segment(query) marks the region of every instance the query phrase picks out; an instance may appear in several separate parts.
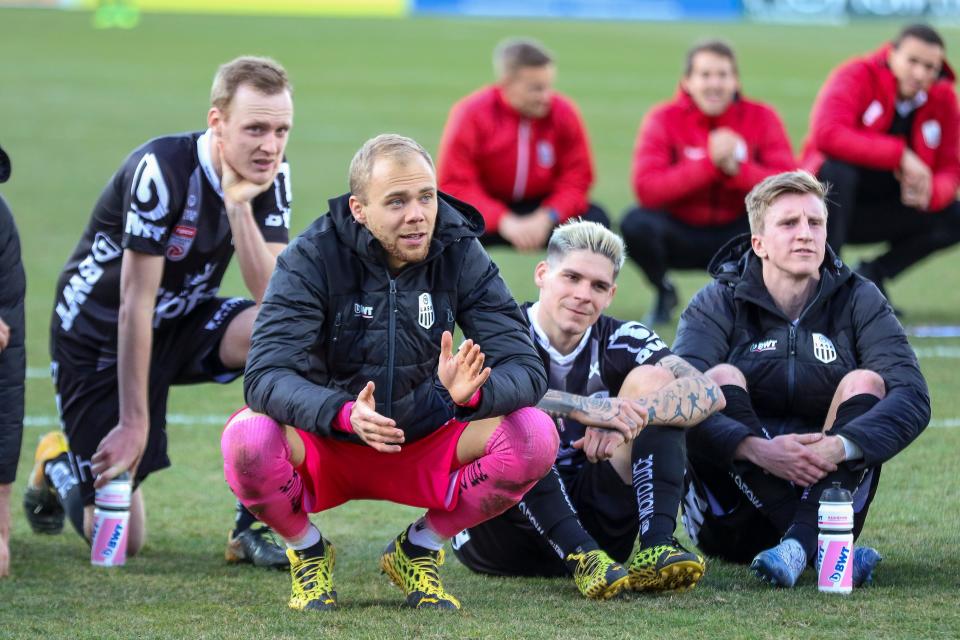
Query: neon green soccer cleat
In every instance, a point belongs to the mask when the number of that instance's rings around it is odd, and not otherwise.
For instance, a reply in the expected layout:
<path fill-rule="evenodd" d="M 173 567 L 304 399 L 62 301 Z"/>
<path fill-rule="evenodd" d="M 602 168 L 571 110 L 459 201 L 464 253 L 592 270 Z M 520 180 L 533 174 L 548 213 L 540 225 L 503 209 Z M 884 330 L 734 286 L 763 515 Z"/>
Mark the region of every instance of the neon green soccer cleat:
<path fill-rule="evenodd" d="M 424 550 L 425 554 L 412 557 L 403 550 L 403 544 L 407 538 L 406 530 L 387 546 L 380 559 L 380 568 L 406 595 L 406 606 L 417 609 L 460 610 L 461 606 L 457 598 L 445 592 L 438 573 L 438 567 L 444 563 L 444 550 L 434 551 Z"/>
<path fill-rule="evenodd" d="M 597 549 L 588 552 L 571 554 L 566 557 L 567 562 L 577 562 L 573 577 L 575 583 L 582 594 L 589 599 L 606 600 L 619 595 L 629 584 L 629 575 L 626 569 L 619 563 L 610 558 L 608 554 L 602 550 Z"/>
<path fill-rule="evenodd" d="M 638 550 L 629 566 L 630 588 L 635 591 L 645 592 L 686 591 L 695 587 L 705 572 L 705 559 L 697 553 L 688 551 L 674 539 L 669 543 Z"/>
<path fill-rule="evenodd" d="M 325 611 L 337 608 L 337 595 L 333 588 L 332 575 L 335 562 L 335 551 L 331 542 L 322 539 L 322 545 L 318 544 L 305 550 L 297 551 L 289 548 L 286 552 L 290 565 L 292 584 L 292 593 L 288 605 L 292 609 Z"/>

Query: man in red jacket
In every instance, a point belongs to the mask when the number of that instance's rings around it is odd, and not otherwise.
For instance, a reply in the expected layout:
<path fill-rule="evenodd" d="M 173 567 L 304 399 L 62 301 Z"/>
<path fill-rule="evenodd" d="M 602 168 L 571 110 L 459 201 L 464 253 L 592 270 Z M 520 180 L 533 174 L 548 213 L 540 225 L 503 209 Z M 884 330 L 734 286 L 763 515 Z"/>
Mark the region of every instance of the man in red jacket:
<path fill-rule="evenodd" d="M 630 254 L 657 290 L 656 304 L 644 322 L 650 324 L 668 322 L 678 301 L 676 289 L 667 276 L 667 269 L 704 269 L 717 250 L 733 237 L 748 230 L 743 198 L 762 178 L 795 168 L 791 147 L 780 118 L 770 106 L 742 98 L 734 50 L 725 42 L 713 40 L 694 45 L 687 54 L 685 69 L 676 98 L 650 109 L 640 128 L 635 151 L 632 178 L 639 206 L 627 212 L 620 226 Z"/>
<path fill-rule="evenodd" d="M 810 136 L 804 147 L 803 166 L 832 185 L 828 223 L 828 241 L 838 254 L 844 244 L 889 242 L 889 250 L 872 261 L 861 264 L 857 270 L 883 288 L 884 283 L 927 256 L 960 241 L 960 208 L 956 200 L 960 180 L 959 117 L 953 72 L 946 63 L 944 42 L 938 33 L 928 25 L 911 25 L 874 53 L 848 61 L 833 71 L 821 89 L 811 113 Z"/>
<path fill-rule="evenodd" d="M 523 251 L 543 249 L 555 225 L 577 216 L 609 226 L 609 218 L 602 209 L 588 200 L 588 193 L 594 179 L 592 161 L 585 129 L 579 113 L 572 101 L 552 90 L 556 72 L 551 55 L 537 42 L 525 39 L 503 41 L 494 51 L 494 66 L 498 80 L 496 84 L 482 88 L 457 102 L 451 110 L 442 138 L 439 153 L 438 177 L 441 190 L 473 205 L 482 213 L 486 229 L 482 240 L 485 245 L 509 244 Z"/>

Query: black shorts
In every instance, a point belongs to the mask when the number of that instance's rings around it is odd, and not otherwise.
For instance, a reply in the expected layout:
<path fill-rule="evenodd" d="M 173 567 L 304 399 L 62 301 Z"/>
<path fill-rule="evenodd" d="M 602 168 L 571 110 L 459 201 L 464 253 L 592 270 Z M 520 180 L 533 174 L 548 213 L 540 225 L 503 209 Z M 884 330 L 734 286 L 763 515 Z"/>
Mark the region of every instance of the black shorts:
<path fill-rule="evenodd" d="M 215 298 L 202 303 L 172 326 L 154 334 L 150 370 L 148 397 L 150 420 L 146 447 L 134 480 L 137 485 L 152 472 L 168 467 L 166 424 L 166 406 L 170 386 L 203 382 L 230 382 L 242 374 L 244 369 L 228 369 L 219 359 L 219 345 L 230 322 L 241 312 L 254 305 L 253 301 L 241 298 Z M 119 397 L 117 375 L 117 354 L 112 346 L 105 348 L 76 341 L 55 329 L 51 340 L 52 356 L 51 370 L 62 424 L 70 446 L 70 458 L 85 504 L 92 504 L 94 499 L 91 459 L 101 441 L 119 422 Z"/>
<path fill-rule="evenodd" d="M 569 572 L 560 555 L 536 529 L 524 513 L 523 501 L 501 515 L 457 534 L 452 543 L 454 552 L 460 561 L 472 570 L 483 573 L 510 576 L 567 576 Z M 624 483 L 608 461 L 594 464 L 588 462 L 571 474 L 560 473 L 568 497 L 586 531 L 613 557 L 623 563 L 632 554 L 639 530 L 639 519 L 636 495 L 632 486 Z"/>
<path fill-rule="evenodd" d="M 740 564 L 748 564 L 759 552 L 778 544 L 784 533 L 772 524 L 765 515 L 745 498 L 727 471 L 714 466 L 692 464 L 692 459 L 687 466 L 685 477 L 685 494 L 681 505 L 683 525 L 690 539 L 705 555 Z M 867 469 L 854 493 L 854 537 L 858 539 L 878 486 L 881 467 Z M 796 501 L 799 505 L 802 488 L 796 487 Z M 788 482 L 770 475 L 770 482 Z"/>

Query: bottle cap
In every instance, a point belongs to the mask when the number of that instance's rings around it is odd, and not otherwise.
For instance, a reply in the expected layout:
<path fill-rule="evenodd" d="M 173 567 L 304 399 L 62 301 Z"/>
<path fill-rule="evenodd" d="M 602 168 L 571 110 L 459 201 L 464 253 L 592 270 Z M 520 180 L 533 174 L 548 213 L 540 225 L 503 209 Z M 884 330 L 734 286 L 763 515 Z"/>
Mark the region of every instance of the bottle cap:
<path fill-rule="evenodd" d="M 820 499 L 821 503 L 829 502 L 834 503 L 848 503 L 852 502 L 852 495 L 850 491 L 842 487 L 839 482 L 834 482 L 832 487 L 828 488 L 822 492 Z"/>

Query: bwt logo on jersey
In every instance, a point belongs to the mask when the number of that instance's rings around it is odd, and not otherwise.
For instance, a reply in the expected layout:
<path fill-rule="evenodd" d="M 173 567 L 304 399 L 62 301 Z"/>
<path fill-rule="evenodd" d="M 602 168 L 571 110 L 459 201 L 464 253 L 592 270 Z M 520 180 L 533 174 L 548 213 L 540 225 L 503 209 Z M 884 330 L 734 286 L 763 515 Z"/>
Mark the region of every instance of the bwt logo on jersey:
<path fill-rule="evenodd" d="M 653 332 L 638 322 L 626 322 L 613 333 L 608 340 L 608 349 L 624 349 L 636 355 L 636 364 L 643 364 L 655 353 L 666 348 L 666 344 Z"/>
<path fill-rule="evenodd" d="M 55 310 L 61 321 L 61 328 L 65 331 L 70 331 L 82 305 L 104 273 L 102 265 L 116 259 L 122 255 L 122 248 L 103 232 L 98 232 L 95 236 L 89 254 L 78 264 L 76 273 L 72 275 L 61 293 L 62 301 L 58 301 Z"/>
<path fill-rule="evenodd" d="M 750 353 L 759 353 L 769 351 L 775 351 L 778 343 L 777 339 L 771 339 L 753 343 L 750 347 Z"/>
<path fill-rule="evenodd" d="M 354 305 L 354 311 L 355 315 L 360 316 L 365 319 L 372 319 L 373 315 L 373 306 L 363 305 L 356 303 Z"/>
<path fill-rule="evenodd" d="M 159 242 L 166 231 L 166 227 L 151 224 L 150 222 L 143 221 L 137 213 L 130 211 L 127 215 L 127 219 L 125 229 L 125 233 L 132 235 L 154 240 L 155 242 Z"/>

